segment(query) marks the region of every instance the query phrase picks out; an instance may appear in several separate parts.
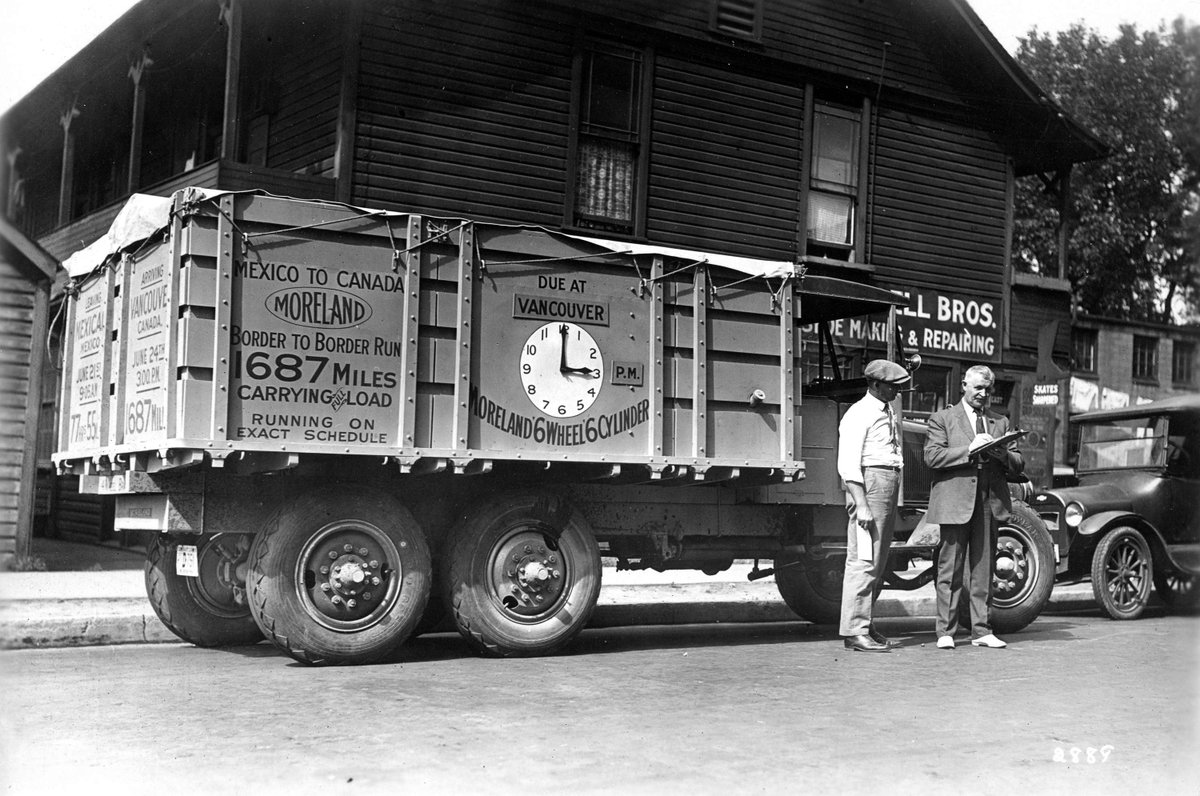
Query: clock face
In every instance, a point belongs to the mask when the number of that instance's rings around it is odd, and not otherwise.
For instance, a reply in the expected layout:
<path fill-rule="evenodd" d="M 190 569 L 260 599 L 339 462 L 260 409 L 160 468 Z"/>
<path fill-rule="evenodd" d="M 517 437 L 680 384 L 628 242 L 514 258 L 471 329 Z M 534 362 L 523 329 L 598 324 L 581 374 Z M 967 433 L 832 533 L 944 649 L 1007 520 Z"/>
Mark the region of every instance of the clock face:
<path fill-rule="evenodd" d="M 565 418 L 577 416 L 587 410 L 597 399 L 603 386 L 604 362 L 600 347 L 588 331 L 574 323 L 564 322 L 550 322 L 540 327 L 529 336 L 522 348 L 519 363 L 521 379 L 526 396 L 537 409 L 548 416 Z"/>

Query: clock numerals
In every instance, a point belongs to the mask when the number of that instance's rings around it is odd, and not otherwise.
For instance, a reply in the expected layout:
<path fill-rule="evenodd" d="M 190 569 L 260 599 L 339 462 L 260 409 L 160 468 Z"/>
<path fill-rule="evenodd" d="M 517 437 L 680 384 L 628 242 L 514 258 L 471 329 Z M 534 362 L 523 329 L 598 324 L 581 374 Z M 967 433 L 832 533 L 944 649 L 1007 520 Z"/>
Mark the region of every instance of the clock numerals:
<path fill-rule="evenodd" d="M 527 396 L 538 410 L 551 417 L 574 417 L 588 410 L 597 399 L 603 383 L 604 359 L 599 345 L 587 329 L 572 323 L 553 322 L 542 325 L 528 337 L 521 350 L 519 365 L 520 377 Z"/>

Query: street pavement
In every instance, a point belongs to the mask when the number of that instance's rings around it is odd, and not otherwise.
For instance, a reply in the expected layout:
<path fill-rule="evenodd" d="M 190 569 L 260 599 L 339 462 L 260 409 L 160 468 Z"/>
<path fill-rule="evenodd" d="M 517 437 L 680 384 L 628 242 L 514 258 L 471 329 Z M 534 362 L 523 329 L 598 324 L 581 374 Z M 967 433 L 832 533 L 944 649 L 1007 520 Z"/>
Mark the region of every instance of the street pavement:
<path fill-rule="evenodd" d="M 42 542 L 47 557 L 58 567 L 75 566 L 78 571 L 0 572 L 0 648 L 12 649 L 180 642 L 157 618 L 145 596 L 141 553 L 125 549 Z M 603 570 L 601 594 L 589 627 L 598 628 L 630 626 L 800 621 L 783 602 L 772 577 L 751 582 L 746 579 L 752 568 L 749 563 L 737 563 L 729 569 L 712 577 L 691 569 L 671 572 Z M 879 618 L 928 618 L 930 635 L 935 611 L 933 585 L 912 591 L 884 590 L 875 609 Z M 1046 613 L 1096 610 L 1090 583 L 1056 585 Z"/>

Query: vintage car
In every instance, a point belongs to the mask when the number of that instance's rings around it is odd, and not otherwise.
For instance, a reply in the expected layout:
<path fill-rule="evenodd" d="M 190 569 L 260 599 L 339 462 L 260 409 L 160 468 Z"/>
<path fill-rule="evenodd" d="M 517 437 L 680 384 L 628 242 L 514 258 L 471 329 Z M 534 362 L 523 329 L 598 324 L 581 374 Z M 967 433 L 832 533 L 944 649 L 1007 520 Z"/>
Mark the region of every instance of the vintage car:
<path fill-rule="evenodd" d="M 1151 584 L 1168 607 L 1193 611 L 1200 602 L 1197 578 L 1200 573 L 1200 395 L 1182 395 L 1141 405 L 1089 412 L 1072 418 L 1080 427 L 1076 486 L 1046 491 L 1033 496 L 1032 505 L 1060 545 L 1059 581 L 1091 577 L 1096 601 L 1112 619 L 1133 619 L 1142 614 L 1151 595 Z"/>

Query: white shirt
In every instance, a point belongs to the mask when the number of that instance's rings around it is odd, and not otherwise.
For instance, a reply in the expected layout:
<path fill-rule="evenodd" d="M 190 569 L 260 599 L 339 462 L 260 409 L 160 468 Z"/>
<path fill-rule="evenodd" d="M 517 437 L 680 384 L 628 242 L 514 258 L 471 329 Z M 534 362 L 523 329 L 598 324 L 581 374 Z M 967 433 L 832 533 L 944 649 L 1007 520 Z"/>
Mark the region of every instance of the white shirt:
<path fill-rule="evenodd" d="M 848 409 L 839 424 L 838 473 L 845 482 L 864 483 L 863 467 L 871 466 L 902 467 L 903 461 L 900 430 L 894 413 L 889 411 L 890 406 L 869 393 Z"/>

